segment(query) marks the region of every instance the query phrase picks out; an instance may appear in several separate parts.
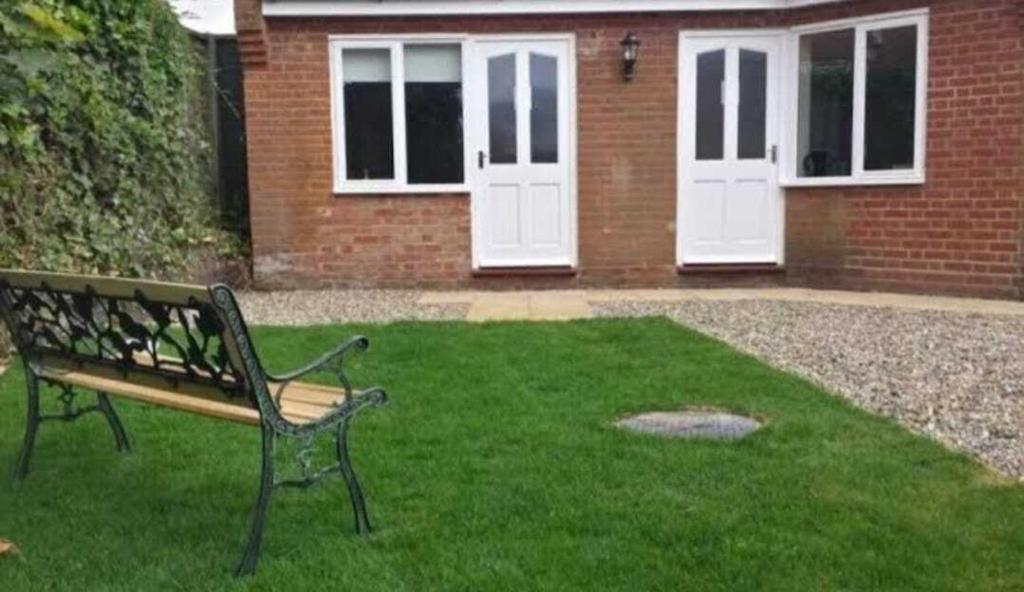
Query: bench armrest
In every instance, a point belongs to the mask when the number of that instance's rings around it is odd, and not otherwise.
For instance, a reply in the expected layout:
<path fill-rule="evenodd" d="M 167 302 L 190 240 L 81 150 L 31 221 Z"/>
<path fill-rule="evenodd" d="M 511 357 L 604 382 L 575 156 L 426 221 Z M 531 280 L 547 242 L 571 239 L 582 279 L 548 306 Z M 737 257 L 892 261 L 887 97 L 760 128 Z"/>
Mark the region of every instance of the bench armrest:
<path fill-rule="evenodd" d="M 354 393 L 349 397 L 339 406 L 318 421 L 322 424 L 331 424 L 354 414 L 364 407 L 373 407 L 382 406 L 388 403 L 389 399 L 385 391 L 380 387 L 373 387 L 368 389 Z"/>
<path fill-rule="evenodd" d="M 273 382 L 286 384 L 311 373 L 323 370 L 329 370 L 333 372 L 344 387 L 350 396 L 352 392 L 352 386 L 344 372 L 343 364 L 346 354 L 350 351 L 365 352 L 369 346 L 369 340 L 363 336 L 355 336 L 344 343 L 327 352 L 309 364 L 284 374 L 276 375 L 266 373 L 266 378 Z"/>

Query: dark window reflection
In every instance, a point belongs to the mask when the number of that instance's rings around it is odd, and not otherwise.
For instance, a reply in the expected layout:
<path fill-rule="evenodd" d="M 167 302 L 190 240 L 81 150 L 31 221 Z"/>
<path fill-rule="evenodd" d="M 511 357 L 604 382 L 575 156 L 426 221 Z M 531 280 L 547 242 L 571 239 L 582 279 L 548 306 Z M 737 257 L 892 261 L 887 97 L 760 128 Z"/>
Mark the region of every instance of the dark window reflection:
<path fill-rule="evenodd" d="M 738 159 L 765 159 L 766 147 L 767 55 L 760 51 L 740 50 L 739 59 L 739 96 L 737 141 L 738 139 Z"/>
<path fill-rule="evenodd" d="M 515 54 L 508 54 L 488 59 L 488 99 L 489 141 L 490 162 L 496 164 L 517 163 L 517 136 L 516 132 L 517 118 L 515 104 L 515 85 L 516 81 Z"/>
<path fill-rule="evenodd" d="M 531 163 L 558 163 L 558 157 L 558 88 L 557 58 L 540 55 L 530 53 L 530 73 L 532 102 L 531 121 Z"/>
<path fill-rule="evenodd" d="M 725 50 L 700 53 L 697 57 L 696 129 L 696 159 L 701 160 L 718 160 L 724 158 L 724 126 L 723 85 L 725 70 Z"/>
<path fill-rule="evenodd" d="M 888 170 L 913 168 L 914 163 L 917 38 L 916 25 L 867 32 L 867 66 L 865 116 L 865 170 Z"/>
<path fill-rule="evenodd" d="M 849 176 L 852 169 L 852 150 L 854 29 L 841 30 L 800 36 L 799 87 L 799 114 L 798 174 L 803 177 L 832 176 Z"/>
<path fill-rule="evenodd" d="M 405 79 L 407 170 L 409 183 L 461 183 L 464 178 L 463 123 L 461 71 L 461 51 L 458 45 L 410 45 L 404 47 Z"/>
<path fill-rule="evenodd" d="M 394 179 L 394 171 L 391 88 L 390 75 L 390 52 L 386 49 L 347 49 L 342 52 L 344 80 L 344 114 L 347 178 L 351 180 L 370 179 Z"/>

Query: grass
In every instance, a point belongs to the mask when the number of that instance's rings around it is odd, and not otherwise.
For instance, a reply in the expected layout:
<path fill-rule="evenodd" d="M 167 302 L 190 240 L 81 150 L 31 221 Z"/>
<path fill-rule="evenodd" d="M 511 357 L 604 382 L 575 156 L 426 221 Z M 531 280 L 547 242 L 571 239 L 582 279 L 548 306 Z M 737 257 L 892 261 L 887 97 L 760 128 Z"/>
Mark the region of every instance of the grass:
<path fill-rule="evenodd" d="M 0 480 L 0 534 L 21 546 L 23 559 L 0 559 L 0 590 L 468 590 L 1020 590 L 1024 585 L 1024 489 L 995 477 L 974 462 L 854 408 L 799 379 L 780 373 L 713 341 L 661 319 L 560 324 L 397 324 L 386 326 L 255 330 L 255 337 L 269 366 L 279 370 L 298 365 L 356 330 L 370 335 L 374 348 L 355 366 L 355 375 L 388 386 L 394 403 L 358 417 L 353 430 L 353 459 L 364 482 L 376 531 L 368 540 L 355 537 L 349 502 L 340 479 L 308 492 L 283 491 L 274 500 L 257 577 L 241 582 L 230 576 L 240 554 L 257 485 L 258 432 L 250 428 L 121 401 L 119 407 L 137 452 L 119 456 L 102 418 L 93 415 L 74 424 L 43 424 L 32 474 L 20 488 Z M 622 433 L 610 424 L 625 413 L 711 404 L 766 419 L 768 427 L 738 444 L 678 441 Z M 23 380 L 15 368 L 0 380 L 0 451 L 10 464 L 20 442 L 24 411 Z"/>

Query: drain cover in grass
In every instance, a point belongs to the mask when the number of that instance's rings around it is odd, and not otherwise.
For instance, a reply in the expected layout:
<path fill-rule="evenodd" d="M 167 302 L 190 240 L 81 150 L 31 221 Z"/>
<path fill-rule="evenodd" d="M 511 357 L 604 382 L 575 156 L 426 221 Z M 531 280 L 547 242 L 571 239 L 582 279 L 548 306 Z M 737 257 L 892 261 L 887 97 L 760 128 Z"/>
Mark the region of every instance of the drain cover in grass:
<path fill-rule="evenodd" d="M 631 416 L 617 422 L 617 426 L 637 432 L 662 435 L 680 438 L 710 439 L 719 440 L 737 440 L 746 436 L 759 428 L 761 424 L 752 418 L 716 411 L 696 410 L 677 412 L 654 412 Z"/>

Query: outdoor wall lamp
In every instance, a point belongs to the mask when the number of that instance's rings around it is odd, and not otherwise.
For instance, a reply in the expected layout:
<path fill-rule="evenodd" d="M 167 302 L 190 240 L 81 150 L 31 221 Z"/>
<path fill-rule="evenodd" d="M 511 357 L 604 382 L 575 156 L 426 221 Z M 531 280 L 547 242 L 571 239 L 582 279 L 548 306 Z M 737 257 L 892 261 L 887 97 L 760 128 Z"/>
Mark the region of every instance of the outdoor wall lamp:
<path fill-rule="evenodd" d="M 626 81 L 630 81 L 635 77 L 637 56 L 638 56 L 638 49 L 641 43 L 635 33 L 628 31 L 620 43 L 623 49 L 623 76 Z"/>

